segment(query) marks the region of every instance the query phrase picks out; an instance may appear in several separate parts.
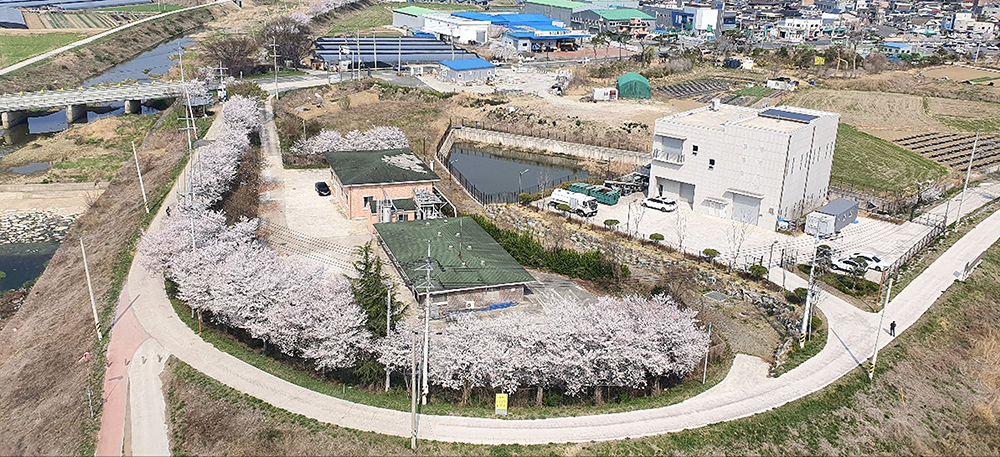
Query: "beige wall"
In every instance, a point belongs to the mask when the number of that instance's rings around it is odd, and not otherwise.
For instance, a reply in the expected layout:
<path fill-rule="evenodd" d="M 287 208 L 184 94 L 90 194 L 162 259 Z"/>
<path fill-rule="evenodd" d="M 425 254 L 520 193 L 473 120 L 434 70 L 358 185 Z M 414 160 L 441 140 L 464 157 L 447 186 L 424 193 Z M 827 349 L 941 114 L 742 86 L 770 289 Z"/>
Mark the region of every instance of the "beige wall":
<path fill-rule="evenodd" d="M 364 204 L 364 197 L 371 196 L 377 200 L 384 198 L 385 193 L 392 199 L 413 198 L 415 189 L 420 189 L 432 191 L 434 184 L 430 182 L 414 183 L 386 184 L 366 186 L 343 187 L 335 173 L 331 172 L 332 192 L 347 211 L 349 217 L 353 219 L 370 219 L 371 224 L 377 222 L 377 218 L 371 212 L 369 207 Z M 415 212 L 407 211 L 408 219 L 413 220 Z"/>

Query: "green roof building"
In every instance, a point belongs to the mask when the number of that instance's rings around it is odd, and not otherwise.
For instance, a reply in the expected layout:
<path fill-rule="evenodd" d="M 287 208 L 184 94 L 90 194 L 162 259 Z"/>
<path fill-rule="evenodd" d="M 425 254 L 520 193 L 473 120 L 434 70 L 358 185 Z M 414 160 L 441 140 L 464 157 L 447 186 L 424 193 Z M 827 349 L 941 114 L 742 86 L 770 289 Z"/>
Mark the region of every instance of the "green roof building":
<path fill-rule="evenodd" d="M 473 219 L 468 217 L 459 217 L 374 225 L 379 241 L 411 290 L 419 298 L 424 295 L 425 270 L 420 268 L 427 264 L 429 246 L 432 269 L 430 273 L 432 311 L 439 315 L 470 310 L 479 310 L 508 307 L 523 301 L 525 284 L 534 282 L 534 278 Z"/>
<path fill-rule="evenodd" d="M 590 4 L 575 1 L 563 0 L 525 0 L 523 13 L 528 14 L 542 14 L 554 20 L 562 22 L 568 26 L 571 24 L 572 16 L 574 12 L 585 10 L 591 8 Z"/>
<path fill-rule="evenodd" d="M 648 99 L 651 97 L 651 86 L 648 79 L 637 73 L 633 72 L 628 72 L 617 79 L 617 86 L 619 98 Z"/>
<path fill-rule="evenodd" d="M 444 203 L 435 192 L 432 184 L 441 179 L 408 149 L 392 149 L 394 150 L 330 152 L 324 155 L 331 169 L 331 195 L 343 204 L 349 217 L 353 219 L 367 219 L 371 223 L 428 219 L 440 216 L 440 208 Z"/>

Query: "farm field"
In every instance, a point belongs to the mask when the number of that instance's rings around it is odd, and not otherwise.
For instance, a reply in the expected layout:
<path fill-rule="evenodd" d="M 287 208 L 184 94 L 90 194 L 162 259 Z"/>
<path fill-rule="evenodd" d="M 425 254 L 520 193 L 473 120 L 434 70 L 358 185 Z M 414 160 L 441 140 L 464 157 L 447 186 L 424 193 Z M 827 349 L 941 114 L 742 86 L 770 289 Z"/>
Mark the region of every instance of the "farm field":
<path fill-rule="evenodd" d="M 849 124 L 841 123 L 839 128 L 831 175 L 831 186 L 846 187 L 865 192 L 882 192 L 899 193 L 908 190 L 915 191 L 914 182 L 930 180 L 938 181 L 948 173 L 946 168 L 930 160 L 880 138 L 867 134 Z"/>
<path fill-rule="evenodd" d="M 783 103 L 790 105 L 840 113 L 842 123 L 846 123 L 871 134 L 890 140 L 916 133 L 948 131 L 949 127 L 937 119 L 924 108 L 923 97 L 913 95 L 860 91 L 817 89 L 801 90 Z M 899 121 L 906 119 L 905 123 Z"/>
<path fill-rule="evenodd" d="M 87 34 L 71 32 L 55 32 L 53 33 L 32 33 L 0 35 L 0 67 L 5 67 L 42 53 L 84 38 Z"/>
<path fill-rule="evenodd" d="M 393 3 L 376 3 L 359 10 L 348 12 L 338 19 L 336 25 L 328 31 L 326 35 L 330 36 L 340 33 L 369 30 L 378 27 L 392 24 L 392 9 L 408 5 Z M 458 11 L 483 11 L 483 7 L 477 5 L 465 4 L 420 3 L 411 5 L 428 9 L 439 10 L 443 12 Z"/>
<path fill-rule="evenodd" d="M 184 8 L 184 6 L 169 4 L 154 4 L 132 5 L 98 9 L 94 11 L 109 11 L 114 12 L 118 11 L 123 12 L 168 12 Z"/>
<path fill-rule="evenodd" d="M 959 81 L 973 80 L 975 82 L 981 82 L 976 80 L 983 78 L 996 78 L 1000 77 L 1000 73 L 992 71 L 981 70 L 953 65 L 947 65 L 923 70 L 923 75 L 927 77 L 938 78 L 947 77 L 952 80 Z M 987 79 L 982 81 L 989 81 Z"/>

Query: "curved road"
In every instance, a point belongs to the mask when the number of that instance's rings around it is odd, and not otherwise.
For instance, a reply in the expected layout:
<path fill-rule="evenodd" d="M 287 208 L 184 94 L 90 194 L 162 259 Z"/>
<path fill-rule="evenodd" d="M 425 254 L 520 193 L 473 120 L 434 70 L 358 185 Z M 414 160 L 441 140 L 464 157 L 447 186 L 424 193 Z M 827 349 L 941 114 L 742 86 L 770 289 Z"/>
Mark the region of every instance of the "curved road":
<path fill-rule="evenodd" d="M 822 389 L 862 364 L 873 352 L 879 316 L 862 311 L 826 293 L 818 305 L 828 319 L 830 331 L 827 344 L 819 354 L 779 378 L 768 378 L 766 362 L 754 357 L 738 355 L 729 374 L 721 383 L 701 394 L 678 404 L 660 408 L 603 415 L 530 420 L 513 420 L 444 416 L 420 416 L 418 435 L 423 439 L 480 444 L 533 444 L 621 439 L 667 433 L 740 418 L 767 411 Z M 167 351 L 207 375 L 233 388 L 280 408 L 343 427 L 404 437 L 410 434 L 410 413 L 356 404 L 317 393 L 282 380 L 218 350 L 202 340 L 179 320 L 165 296 L 162 276 L 148 273 L 141 265 L 141 256 L 137 255 L 129 272 L 126 294 L 136 299 L 132 310 L 143 329 Z M 953 281 L 955 272 L 964 269 L 965 263 L 1000 239 L 1000 212 L 988 218 L 948 250 L 889 304 L 884 322 L 895 321 L 900 332 L 913 325 Z M 805 281 L 792 274 L 785 280 L 790 289 L 805 286 Z M 161 210 L 149 230 L 158 230 L 164 216 Z M 885 332 L 879 339 L 880 348 L 890 344 L 892 339 Z M 175 205 L 175 192 L 166 204 Z"/>

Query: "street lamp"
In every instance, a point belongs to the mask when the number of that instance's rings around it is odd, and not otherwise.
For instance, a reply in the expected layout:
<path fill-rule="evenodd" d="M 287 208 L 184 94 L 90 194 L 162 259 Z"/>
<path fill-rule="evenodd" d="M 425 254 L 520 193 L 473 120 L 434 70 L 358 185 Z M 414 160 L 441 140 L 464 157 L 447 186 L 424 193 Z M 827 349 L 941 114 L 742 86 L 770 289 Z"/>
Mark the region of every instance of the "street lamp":
<path fill-rule="evenodd" d="M 519 171 L 518 183 L 519 181 L 519 186 L 518 199 L 519 197 L 522 192 L 522 181 L 521 181 L 523 174 L 527 173 L 531 169 L 526 169 L 520 172 Z"/>

